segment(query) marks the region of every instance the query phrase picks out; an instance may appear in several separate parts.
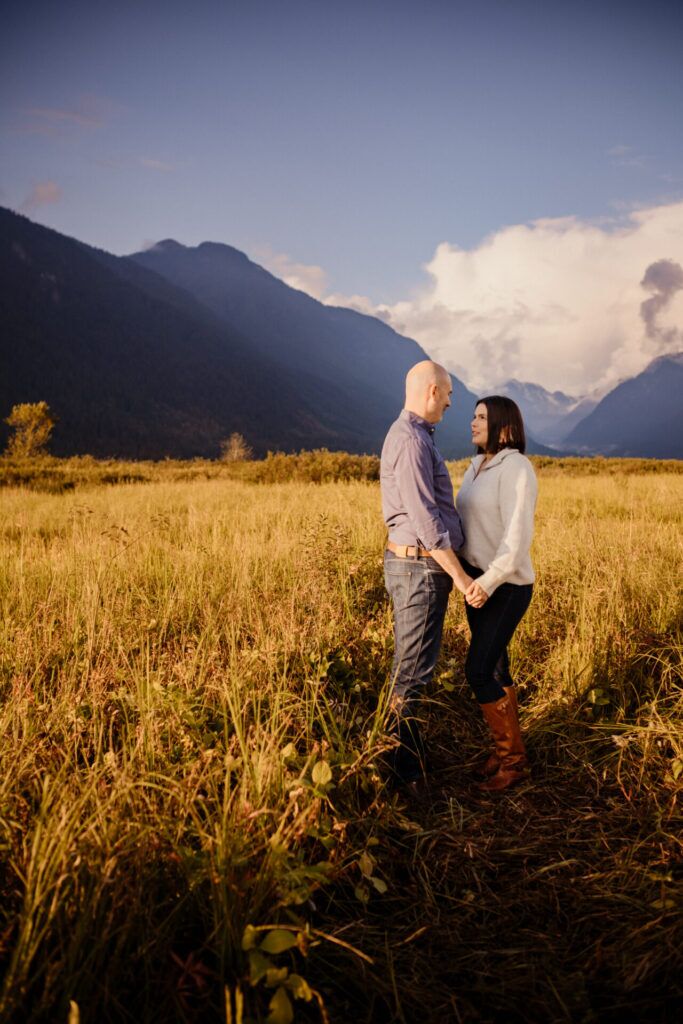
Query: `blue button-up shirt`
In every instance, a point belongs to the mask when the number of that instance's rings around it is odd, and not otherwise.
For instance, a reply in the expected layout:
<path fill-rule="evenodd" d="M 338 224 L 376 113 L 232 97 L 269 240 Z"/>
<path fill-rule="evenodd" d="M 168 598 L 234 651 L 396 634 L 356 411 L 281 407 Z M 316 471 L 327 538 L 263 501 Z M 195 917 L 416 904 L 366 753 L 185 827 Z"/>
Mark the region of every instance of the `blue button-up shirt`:
<path fill-rule="evenodd" d="M 421 546 L 428 550 L 448 549 L 459 550 L 465 541 L 459 516 L 455 509 L 452 484 L 444 460 L 433 443 L 434 425 L 404 408 L 389 430 L 382 449 L 380 475 L 383 513 L 391 541 L 400 545 Z"/>

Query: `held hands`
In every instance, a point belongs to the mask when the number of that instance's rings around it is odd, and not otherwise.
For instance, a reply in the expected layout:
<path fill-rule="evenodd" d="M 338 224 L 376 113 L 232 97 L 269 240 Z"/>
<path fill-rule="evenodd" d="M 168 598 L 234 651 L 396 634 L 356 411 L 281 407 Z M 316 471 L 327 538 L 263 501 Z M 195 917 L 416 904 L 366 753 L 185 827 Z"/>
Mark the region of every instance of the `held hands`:
<path fill-rule="evenodd" d="M 465 592 L 465 599 L 468 604 L 475 608 L 481 608 L 489 597 L 487 593 L 475 580 L 470 582 L 469 586 Z"/>

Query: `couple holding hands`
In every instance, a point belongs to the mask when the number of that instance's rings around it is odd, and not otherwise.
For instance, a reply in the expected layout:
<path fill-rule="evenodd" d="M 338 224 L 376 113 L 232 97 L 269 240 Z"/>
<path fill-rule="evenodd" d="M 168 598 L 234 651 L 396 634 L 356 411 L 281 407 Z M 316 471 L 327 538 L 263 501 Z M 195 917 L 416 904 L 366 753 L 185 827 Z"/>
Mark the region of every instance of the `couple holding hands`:
<path fill-rule="evenodd" d="M 417 715 L 423 688 L 431 681 L 440 649 L 446 608 L 453 585 L 463 593 L 471 637 L 464 672 L 491 732 L 494 750 L 478 768 L 481 792 L 503 791 L 528 777 L 528 762 L 519 726 L 515 687 L 509 671 L 508 645 L 531 600 L 534 571 L 529 557 L 538 484 L 531 464 L 525 456 L 525 435 L 521 412 L 512 400 L 497 395 L 479 400 L 472 421 L 472 439 L 478 452 L 467 469 L 455 502 L 449 472 L 434 443 L 434 428 L 450 405 L 452 386 L 448 371 L 432 361 L 416 363 L 406 377 L 406 405 L 389 430 L 382 450 L 380 474 L 383 514 L 390 535 L 384 557 L 385 583 L 393 605 L 395 646 L 392 670 L 392 729 L 398 741 L 393 753 L 393 772 L 398 783 L 419 797 L 425 781 L 425 752 Z"/>

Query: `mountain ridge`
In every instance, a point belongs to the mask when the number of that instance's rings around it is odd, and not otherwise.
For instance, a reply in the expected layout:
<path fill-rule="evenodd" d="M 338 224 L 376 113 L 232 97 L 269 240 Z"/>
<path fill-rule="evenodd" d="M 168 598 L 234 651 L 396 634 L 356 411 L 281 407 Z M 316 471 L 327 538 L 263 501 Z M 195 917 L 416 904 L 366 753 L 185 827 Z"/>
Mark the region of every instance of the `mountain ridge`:
<path fill-rule="evenodd" d="M 134 261 L 151 269 L 185 289 L 250 340 L 258 352 L 298 372 L 315 365 L 316 373 L 326 379 L 344 379 L 347 404 L 377 406 L 381 414 L 375 418 L 377 434 L 373 449 L 378 451 L 387 428 L 401 409 L 405 375 L 412 364 L 429 357 L 414 340 L 401 336 L 379 319 L 344 307 L 328 306 L 290 286 L 234 248 L 224 243 L 204 242 L 193 248 L 170 240 L 131 256 Z M 440 444 L 447 458 L 463 455 L 471 451 L 469 424 L 476 397 L 456 377 L 452 377 L 454 394 L 453 406 L 439 427 Z M 370 415 L 367 407 L 362 415 Z"/>
<path fill-rule="evenodd" d="M 289 365 L 286 349 L 274 352 L 201 302 L 193 293 L 139 262 L 95 249 L 9 211 L 0 209 L 0 262 L 3 284 L 0 294 L 0 419 L 18 402 L 46 400 L 58 418 L 53 447 L 54 453 L 141 458 L 217 456 L 221 439 L 234 430 L 244 434 L 257 452 L 325 447 L 356 451 L 379 451 L 385 432 L 402 407 L 403 370 L 426 355 L 413 340 L 402 338 L 381 322 L 350 310 L 326 308 L 259 268 L 257 275 L 297 308 L 303 300 L 324 311 L 326 338 L 333 343 L 340 333 L 352 339 L 345 352 L 332 352 L 334 373 L 311 357 L 310 364 Z M 454 377 L 458 418 L 451 411 L 439 429 L 439 444 L 447 458 L 471 453 L 468 427 L 474 396 Z M 243 253 L 219 243 L 202 244 L 202 259 L 226 258 L 245 275 L 255 267 Z M 361 358 L 371 346 L 376 372 L 369 373 Z M 394 387 L 378 369 L 389 365 L 400 386 Z M 167 239 L 163 250 L 186 250 L 180 244 Z M 320 343 L 320 333 L 314 330 L 308 341 Z M 291 319 L 288 329 L 294 334 L 298 325 Z M 7 427 L 0 425 L 0 435 L 7 437 Z"/>
<path fill-rule="evenodd" d="M 279 445 L 286 417 L 292 420 L 284 433 L 288 446 L 304 444 L 312 415 L 295 387 L 292 375 L 266 361 L 255 359 L 248 346 L 192 297 L 146 269 L 45 228 L 19 215 L 0 209 L 0 264 L 3 286 L 0 296 L 0 317 L 3 327 L 0 355 L 0 402 L 4 410 L 21 401 L 47 400 L 58 419 L 53 446 L 58 455 L 85 452 L 97 455 L 158 458 L 170 453 L 185 457 L 218 453 L 219 440 L 233 430 L 247 431 L 260 450 Z M 257 421 L 245 390 L 269 397 Z M 332 422 L 320 434 L 331 444 L 345 433 Z M 287 416 L 277 414 L 278 403 L 288 403 Z"/>
<path fill-rule="evenodd" d="M 602 399 L 591 413 L 576 426 L 565 439 L 564 446 L 585 454 L 662 458 L 683 458 L 683 352 L 657 356 L 638 374 L 619 384 Z"/>

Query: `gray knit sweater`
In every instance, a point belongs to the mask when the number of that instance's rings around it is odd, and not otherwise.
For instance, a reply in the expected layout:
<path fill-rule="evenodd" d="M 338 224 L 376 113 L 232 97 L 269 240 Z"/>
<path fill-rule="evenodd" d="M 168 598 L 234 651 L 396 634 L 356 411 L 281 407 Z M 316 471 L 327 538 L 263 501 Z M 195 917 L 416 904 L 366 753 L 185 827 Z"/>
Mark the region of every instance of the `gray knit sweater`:
<path fill-rule="evenodd" d="M 535 576 L 530 557 L 537 489 L 537 481 L 531 462 L 515 449 L 506 448 L 499 452 L 487 463 L 482 466 L 484 455 L 475 456 L 466 472 L 456 499 L 456 507 L 463 523 L 466 541 L 460 552 L 469 563 L 485 571 L 477 581 L 490 596 L 501 583 L 526 584 L 534 583 Z"/>

